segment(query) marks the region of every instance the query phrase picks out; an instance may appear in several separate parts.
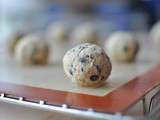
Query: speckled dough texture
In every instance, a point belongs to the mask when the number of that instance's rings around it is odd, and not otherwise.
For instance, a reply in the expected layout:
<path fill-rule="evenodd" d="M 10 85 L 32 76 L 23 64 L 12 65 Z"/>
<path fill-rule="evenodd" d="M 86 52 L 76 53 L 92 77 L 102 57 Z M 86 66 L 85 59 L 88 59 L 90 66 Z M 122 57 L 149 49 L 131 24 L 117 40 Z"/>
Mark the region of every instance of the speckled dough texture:
<path fill-rule="evenodd" d="M 98 87 L 103 84 L 105 80 L 109 77 L 112 68 L 110 60 L 106 53 L 105 53 L 103 49 L 96 45 L 88 43 L 83 43 L 85 44 L 81 44 L 73 48 L 66 53 L 63 59 L 63 64 L 64 70 L 66 74 L 72 81 L 77 83 L 79 85 L 83 86 Z"/>
<path fill-rule="evenodd" d="M 117 33 L 113 33 L 106 41 L 105 45 L 105 49 L 111 59 L 116 61 L 125 62 L 129 62 L 134 61 L 139 50 L 139 45 L 137 41 L 134 39 L 136 39 L 131 33 L 127 32 L 115 32 Z"/>
<path fill-rule="evenodd" d="M 44 41 L 38 36 L 34 35 L 29 35 L 25 37 L 20 41 L 15 50 L 15 58 L 18 63 L 26 65 L 43 65 L 47 64 L 48 60 L 49 52 L 48 44 Z"/>

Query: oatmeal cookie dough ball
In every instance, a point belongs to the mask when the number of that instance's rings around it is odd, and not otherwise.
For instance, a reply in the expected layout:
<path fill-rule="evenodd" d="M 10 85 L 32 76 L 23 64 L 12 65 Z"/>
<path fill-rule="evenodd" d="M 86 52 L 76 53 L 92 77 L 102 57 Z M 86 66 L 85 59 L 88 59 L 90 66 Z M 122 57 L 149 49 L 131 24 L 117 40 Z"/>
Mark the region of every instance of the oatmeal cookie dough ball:
<path fill-rule="evenodd" d="M 113 60 L 124 62 L 129 62 L 134 61 L 139 50 L 139 46 L 138 42 L 137 42 L 132 34 L 128 32 L 115 32 L 117 33 L 113 33 L 106 41 L 105 46 L 106 51 Z"/>
<path fill-rule="evenodd" d="M 98 34 L 94 25 L 90 23 L 86 23 L 86 24 L 81 25 L 76 28 L 72 33 L 71 36 L 71 40 L 75 42 L 76 43 L 90 43 L 97 44 L 99 39 L 99 38 Z"/>
<path fill-rule="evenodd" d="M 97 87 L 103 84 L 109 76 L 112 68 L 110 60 L 106 53 L 105 53 L 103 49 L 96 45 L 88 43 L 86 43 L 78 45 L 67 52 L 64 56 L 63 60 L 63 64 L 64 70 L 67 76 L 74 82 L 75 82 L 80 85 L 83 86 Z"/>
<path fill-rule="evenodd" d="M 62 44 L 69 41 L 69 30 L 66 24 L 62 22 L 54 22 L 56 23 L 52 23 L 48 28 L 47 33 L 47 37 L 49 40 L 53 40 L 54 41 Z"/>
<path fill-rule="evenodd" d="M 18 44 L 15 50 L 15 58 L 18 63 L 26 65 L 44 65 L 48 63 L 49 52 L 49 48 L 47 43 L 38 36 L 36 35 L 28 35 L 23 38 L 22 39 Z"/>
<path fill-rule="evenodd" d="M 153 40 L 154 45 L 158 47 L 160 46 L 160 21 L 156 23 L 152 28 L 150 32 L 150 36 L 151 40 Z"/>
<path fill-rule="evenodd" d="M 17 44 L 21 39 L 24 35 L 24 33 L 18 32 L 13 32 L 9 34 L 7 40 L 7 45 L 8 51 L 11 56 L 14 56 L 15 50 Z"/>

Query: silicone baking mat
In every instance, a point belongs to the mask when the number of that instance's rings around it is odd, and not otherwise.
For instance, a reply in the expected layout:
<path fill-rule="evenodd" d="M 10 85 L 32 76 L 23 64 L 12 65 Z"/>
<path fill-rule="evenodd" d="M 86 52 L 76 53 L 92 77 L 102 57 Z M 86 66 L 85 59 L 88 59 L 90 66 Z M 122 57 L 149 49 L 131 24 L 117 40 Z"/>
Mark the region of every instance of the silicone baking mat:
<path fill-rule="evenodd" d="M 95 88 L 80 87 L 67 78 L 64 73 L 62 63 L 49 65 L 47 66 L 22 66 L 16 63 L 13 59 L 6 57 L 4 57 L 6 56 L 1 54 L 0 65 L 0 81 L 3 81 L 21 85 L 23 85 L 35 87 L 44 88 L 62 91 L 72 92 L 98 96 L 103 96 L 111 92 L 117 88 L 123 85 L 133 78 L 137 75 L 142 73 L 146 71 L 150 68 L 154 66 L 157 62 L 155 62 L 151 57 L 145 56 L 147 55 L 139 57 L 135 63 L 126 63 L 128 64 L 122 63 L 112 63 L 113 65 L 111 75 L 104 85 L 101 87 L 95 89 Z"/>

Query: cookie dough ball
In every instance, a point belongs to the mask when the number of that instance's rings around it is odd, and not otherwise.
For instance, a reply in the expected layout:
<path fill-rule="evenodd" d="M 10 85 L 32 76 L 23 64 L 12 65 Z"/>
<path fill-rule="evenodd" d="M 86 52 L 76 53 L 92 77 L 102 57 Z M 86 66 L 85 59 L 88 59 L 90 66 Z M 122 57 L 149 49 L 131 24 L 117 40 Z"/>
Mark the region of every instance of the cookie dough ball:
<path fill-rule="evenodd" d="M 131 33 L 127 32 L 118 32 L 114 33 L 107 39 L 105 44 L 106 52 L 108 52 L 108 53 L 111 58 L 112 59 L 117 61 L 126 62 L 130 62 L 134 60 L 137 54 L 139 49 L 139 45 L 137 41 L 135 41 L 135 39 L 133 35 Z"/>
<path fill-rule="evenodd" d="M 15 58 L 18 63 L 26 65 L 44 65 L 48 63 L 49 52 L 49 48 L 47 43 L 38 36 L 34 35 L 29 35 L 22 38 L 22 39 L 17 45 L 15 51 Z"/>
<path fill-rule="evenodd" d="M 150 32 L 150 37 L 152 41 L 153 39 L 154 46 L 155 44 L 158 48 L 160 45 L 160 21 L 156 23 L 152 28 Z"/>
<path fill-rule="evenodd" d="M 77 43 L 90 43 L 97 44 L 99 39 L 98 34 L 96 30 L 94 25 L 89 23 L 83 25 L 81 25 L 76 28 L 71 35 L 72 42 L 73 41 Z"/>
<path fill-rule="evenodd" d="M 10 55 L 14 56 L 15 50 L 15 48 L 17 44 L 21 39 L 24 35 L 24 33 L 18 32 L 12 32 L 14 33 L 10 33 L 8 36 L 7 41 L 7 45 L 8 51 Z"/>
<path fill-rule="evenodd" d="M 82 86 L 98 87 L 98 86 L 102 85 L 109 76 L 111 72 L 111 68 L 112 69 L 110 60 L 106 53 L 105 53 L 103 49 L 96 45 L 88 43 L 84 43 L 77 46 L 68 51 L 64 56 L 63 60 L 63 64 L 64 70 L 66 74 L 69 78 L 70 79 L 75 82 Z"/>
<path fill-rule="evenodd" d="M 66 24 L 59 22 L 58 23 L 54 23 L 50 25 L 47 31 L 47 38 L 50 40 L 52 40 L 56 42 L 63 43 L 68 41 L 69 39 L 69 30 L 67 26 L 66 25 Z"/>

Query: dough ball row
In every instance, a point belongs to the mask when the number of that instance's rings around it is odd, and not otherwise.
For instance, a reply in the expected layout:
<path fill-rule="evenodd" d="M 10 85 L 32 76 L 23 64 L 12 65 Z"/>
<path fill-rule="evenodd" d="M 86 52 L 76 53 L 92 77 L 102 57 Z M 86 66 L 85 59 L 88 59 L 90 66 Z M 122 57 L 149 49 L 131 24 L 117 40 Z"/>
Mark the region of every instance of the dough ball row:
<path fill-rule="evenodd" d="M 73 33 L 72 39 L 82 42 L 79 42 L 83 44 L 79 44 L 67 51 L 63 58 L 63 65 L 64 71 L 67 77 L 77 84 L 81 86 L 92 87 L 98 87 L 104 84 L 110 75 L 112 69 L 112 65 L 111 61 L 126 62 L 130 62 L 135 60 L 140 48 L 139 44 L 136 37 L 133 33 L 121 31 L 115 32 L 108 37 L 104 43 L 104 49 L 100 46 L 95 43 L 98 38 L 96 33 L 89 24 L 84 27 L 82 26 Z M 25 35 L 20 33 L 16 33 L 9 37 L 9 41 L 8 46 L 10 54 L 14 57 L 17 62 L 24 65 L 47 65 L 50 54 L 50 47 L 46 39 L 34 34 Z M 56 42 L 63 43 L 68 41 L 68 31 L 63 27 L 66 26 L 57 24 L 51 27 L 49 31 L 51 32 L 49 38 Z M 160 42 L 160 25 L 158 22 L 153 28 L 150 33 L 150 38 L 158 45 Z M 89 39 L 90 43 L 87 43 L 88 41 Z"/>
<path fill-rule="evenodd" d="M 18 63 L 26 65 L 43 65 L 48 64 L 50 53 L 51 51 L 50 47 L 51 47 L 45 39 L 40 37 L 40 36 L 32 34 L 22 36 L 21 34 L 14 34 L 16 35 L 11 38 L 13 39 L 9 39 L 9 44 L 8 46 L 10 54 L 15 57 L 15 59 Z M 117 32 L 113 34 L 106 40 L 105 44 L 105 50 L 108 54 L 112 61 L 113 60 L 127 62 L 132 61 L 135 59 L 138 52 L 139 48 L 138 42 L 136 41 L 134 37 L 131 33 L 123 32 Z"/>
<path fill-rule="evenodd" d="M 66 42 L 71 41 L 75 43 L 76 44 L 87 43 L 91 43 L 98 44 L 98 43 L 100 40 L 100 38 L 97 30 L 95 26 L 93 25 L 95 24 L 90 23 L 86 23 L 79 25 L 73 29 L 71 30 L 65 23 L 57 22 L 58 23 L 54 23 L 49 26 L 46 32 L 47 38 L 47 39 L 52 40 L 54 39 L 56 43 L 57 42 L 58 42 L 62 44 Z"/>
<path fill-rule="evenodd" d="M 33 34 L 29 34 L 20 32 L 13 32 L 13 33 L 9 35 L 8 40 L 7 47 L 8 45 L 8 50 L 11 56 L 13 56 L 17 62 L 23 65 L 45 65 L 49 63 L 48 60 L 49 62 L 50 53 L 52 54 L 53 49 L 51 48 L 54 47 L 55 47 L 55 45 L 59 47 L 64 47 L 63 45 L 67 43 L 69 44 L 69 41 L 73 41 L 75 43 L 73 44 L 87 43 L 85 42 L 92 43 L 98 43 L 97 41 L 99 40 L 96 29 L 92 26 L 94 25 L 90 23 L 86 23 L 76 27 L 72 32 L 64 22 L 56 22 L 48 26 L 48 28 L 43 32 L 44 36 L 43 39 L 41 36 Z"/>
<path fill-rule="evenodd" d="M 82 25 L 77 27 L 74 31 L 69 30 L 66 24 L 62 23 L 58 22 L 60 23 L 55 23 L 51 25 L 47 28 L 46 34 L 43 38 L 37 35 L 31 34 L 26 34 L 18 32 L 16 32 L 10 35 L 8 39 L 8 43 L 9 53 L 13 56 L 14 56 L 17 62 L 21 64 L 39 64 L 41 65 L 48 64 L 48 60 L 50 56 L 50 47 L 51 47 L 48 43 L 46 39 L 50 39 L 50 41 L 53 41 L 53 44 L 58 44 L 68 43 L 69 45 L 69 39 L 72 39 L 72 41 L 76 41 L 78 44 L 85 43 L 90 43 L 95 44 L 99 43 L 99 36 L 96 29 L 95 28 L 92 23 L 86 23 Z M 104 43 L 102 43 L 105 50 L 111 60 L 121 62 L 131 62 L 135 60 L 138 53 L 140 47 L 138 41 L 136 37 L 133 33 L 121 31 L 117 32 L 115 32 L 108 37 Z M 150 33 L 150 38 L 156 45 L 157 47 L 160 43 L 160 22 L 154 25 Z"/>

